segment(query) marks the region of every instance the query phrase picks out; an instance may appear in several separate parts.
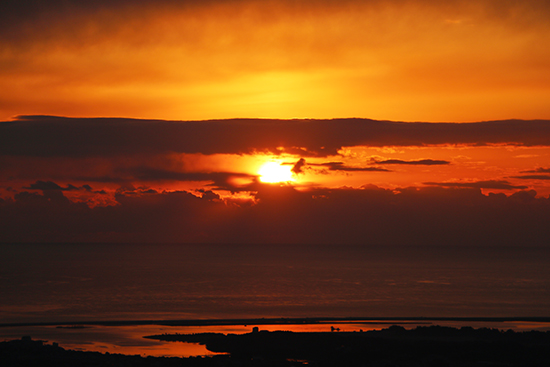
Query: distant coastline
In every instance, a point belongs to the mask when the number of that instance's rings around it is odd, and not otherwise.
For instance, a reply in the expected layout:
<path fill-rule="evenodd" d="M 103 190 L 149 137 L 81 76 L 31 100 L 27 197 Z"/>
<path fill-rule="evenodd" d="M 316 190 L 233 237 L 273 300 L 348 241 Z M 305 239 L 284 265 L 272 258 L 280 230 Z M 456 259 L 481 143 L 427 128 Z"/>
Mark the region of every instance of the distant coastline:
<path fill-rule="evenodd" d="M 413 324 L 437 322 L 496 322 L 550 322 L 550 316 L 541 316 L 539 317 L 373 317 L 340 317 L 290 318 L 259 318 L 219 319 L 191 319 L 169 320 L 114 320 L 92 321 L 50 322 L 1 323 L 0 327 L 37 326 L 74 327 L 78 327 L 86 325 L 95 326 L 137 326 L 150 325 L 173 326 L 225 326 L 248 325 L 309 325 L 335 323 L 387 324 L 405 324 L 409 323 Z"/>

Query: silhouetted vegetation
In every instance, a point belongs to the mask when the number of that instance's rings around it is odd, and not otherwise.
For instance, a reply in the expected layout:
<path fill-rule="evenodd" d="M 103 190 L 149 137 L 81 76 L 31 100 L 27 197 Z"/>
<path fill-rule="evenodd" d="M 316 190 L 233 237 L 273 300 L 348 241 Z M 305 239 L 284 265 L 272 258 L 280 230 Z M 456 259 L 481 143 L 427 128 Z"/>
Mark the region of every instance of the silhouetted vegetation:
<path fill-rule="evenodd" d="M 137 355 L 128 355 L 68 350 L 60 347 L 54 343 L 53 345 L 47 344 L 42 341 L 37 341 L 26 338 L 23 339 L 0 343 L 0 366 L 5 367 L 47 367 L 51 366 L 60 367 L 90 367 L 94 366 L 139 367 L 156 367 L 187 366 L 192 367 L 231 366 L 229 362 L 229 356 L 215 356 L 206 358 L 198 357 L 183 358 L 175 357 L 144 357 Z"/>

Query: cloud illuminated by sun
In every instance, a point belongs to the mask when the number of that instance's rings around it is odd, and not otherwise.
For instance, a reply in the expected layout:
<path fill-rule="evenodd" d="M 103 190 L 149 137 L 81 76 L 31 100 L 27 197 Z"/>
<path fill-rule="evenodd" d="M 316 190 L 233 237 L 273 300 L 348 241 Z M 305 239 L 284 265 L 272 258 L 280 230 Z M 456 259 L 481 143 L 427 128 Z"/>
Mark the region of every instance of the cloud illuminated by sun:
<path fill-rule="evenodd" d="M 261 166 L 257 173 L 260 175 L 260 181 L 266 183 L 274 183 L 283 182 L 294 181 L 291 169 L 293 167 L 289 165 L 282 165 L 274 161 L 270 161 Z"/>

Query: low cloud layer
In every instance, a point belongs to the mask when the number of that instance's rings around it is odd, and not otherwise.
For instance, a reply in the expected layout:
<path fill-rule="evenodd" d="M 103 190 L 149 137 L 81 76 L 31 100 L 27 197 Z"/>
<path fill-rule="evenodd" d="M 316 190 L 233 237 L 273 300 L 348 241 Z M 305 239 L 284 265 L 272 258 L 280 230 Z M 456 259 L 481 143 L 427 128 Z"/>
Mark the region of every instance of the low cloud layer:
<path fill-rule="evenodd" d="M 196 121 L 175 121 L 96 118 L 71 118 L 44 116 L 21 116 L 18 120 L 0 123 L 0 155 L 13 156 L 13 155 L 46 157 L 57 156 L 82 157 L 129 155 L 133 154 L 198 153 L 206 154 L 227 153 L 240 154 L 244 153 L 267 152 L 278 154 L 284 151 L 305 156 L 324 156 L 335 155 L 342 147 L 351 146 L 383 147 L 388 146 L 420 146 L 451 144 L 463 144 L 480 146 L 494 144 L 509 144 L 521 146 L 550 146 L 550 120 L 534 120 L 530 121 L 514 120 L 467 123 L 409 123 L 360 119 L 306 120 L 273 120 L 251 119 Z M 424 160 L 415 164 L 432 164 L 441 162 Z"/>
<path fill-rule="evenodd" d="M 531 246 L 547 246 L 550 235 L 550 228 L 544 218 L 550 217 L 550 198 L 536 198 L 534 191 L 519 191 L 511 195 L 497 194 L 483 195 L 479 188 L 448 188 L 434 187 L 402 189 L 395 191 L 369 186 L 361 190 L 343 189 L 317 189 L 301 192 L 287 186 L 259 185 L 254 204 L 236 201 L 224 201 L 208 190 L 196 196 L 186 191 L 160 193 L 153 190 L 121 190 L 115 197 L 117 205 L 91 208 L 82 203 L 73 203 L 66 198 L 63 190 L 42 186 L 42 192 L 20 192 L 12 199 L 0 200 L 0 242 L 40 241 L 85 242 L 105 241 L 110 242 L 157 242 L 270 243 L 383 244 L 492 246 L 496 245 Z"/>

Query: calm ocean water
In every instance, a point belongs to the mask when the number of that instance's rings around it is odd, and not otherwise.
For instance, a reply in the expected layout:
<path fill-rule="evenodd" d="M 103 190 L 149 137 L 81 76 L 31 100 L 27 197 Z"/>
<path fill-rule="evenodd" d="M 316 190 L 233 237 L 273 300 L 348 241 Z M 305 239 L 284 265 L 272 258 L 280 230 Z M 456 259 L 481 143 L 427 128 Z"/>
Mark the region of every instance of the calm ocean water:
<path fill-rule="evenodd" d="M 538 248 L 411 247 L 231 245 L 44 244 L 2 244 L 0 250 L 0 323 L 50 323 L 117 320 L 186 319 L 284 317 L 464 317 L 531 317 L 550 316 L 550 249 Z M 132 354 L 185 356 L 209 354 L 204 346 L 182 343 L 169 343 L 142 338 L 146 335 L 164 333 L 223 332 L 250 333 L 252 324 L 220 327 L 171 327 L 151 325 L 117 327 L 95 326 L 82 329 L 35 326 L 0 327 L 0 340 L 8 340 L 31 334 L 32 338 L 58 342 L 66 348 Z M 469 322 L 468 326 L 522 329 L 550 329 L 549 323 L 482 323 Z M 330 331 L 330 324 L 306 326 L 260 326 L 267 330 Z M 388 324 L 338 324 L 344 331 L 380 329 Z M 441 325 L 465 326 L 456 322 L 437 322 Z"/>
<path fill-rule="evenodd" d="M 550 248 L 446 247 L 414 247 L 231 245 L 53 244 L 2 244 L 0 248 L 0 323 L 94 321 L 101 320 L 276 317 L 344 317 L 348 316 L 375 317 L 451 317 L 550 316 Z"/>

